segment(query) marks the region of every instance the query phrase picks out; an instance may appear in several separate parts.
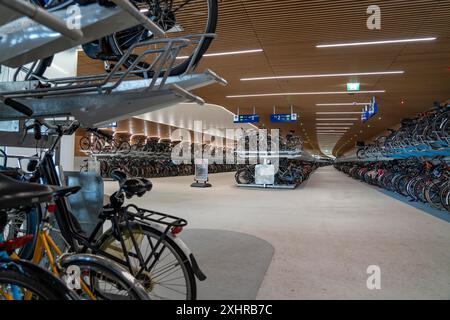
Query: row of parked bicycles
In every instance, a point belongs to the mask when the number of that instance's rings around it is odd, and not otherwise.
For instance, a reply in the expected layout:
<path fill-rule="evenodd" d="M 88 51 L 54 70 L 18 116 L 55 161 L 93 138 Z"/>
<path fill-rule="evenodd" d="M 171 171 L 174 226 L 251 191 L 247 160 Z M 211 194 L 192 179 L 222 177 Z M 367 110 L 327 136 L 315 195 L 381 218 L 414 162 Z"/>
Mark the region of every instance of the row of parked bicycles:
<path fill-rule="evenodd" d="M 88 152 L 95 154 L 122 154 L 137 153 L 170 153 L 174 145 L 171 139 L 162 139 L 158 137 L 147 137 L 143 135 L 138 135 L 132 136 L 131 134 L 122 132 L 109 132 L 108 130 L 93 128 L 87 128 L 84 136 L 80 139 L 79 144 L 81 151 Z"/>
<path fill-rule="evenodd" d="M 280 159 L 279 168 L 275 175 L 274 180 L 274 185 L 294 185 L 298 186 L 308 180 L 312 173 L 320 166 L 319 163 L 314 163 L 290 159 Z M 240 165 L 240 168 L 236 171 L 235 176 L 236 183 L 240 185 L 251 185 L 255 184 L 255 174 L 256 164 L 251 165 Z"/>
<path fill-rule="evenodd" d="M 38 150 L 35 156 L 27 158 L 28 164 L 26 168 L 9 166 L 8 153 L 2 152 L 0 157 L 0 300 L 107 300 L 130 299 L 135 300 L 164 299 L 191 300 L 196 298 L 196 279 L 201 281 L 206 279 L 193 254 L 179 236 L 188 222 L 182 218 L 126 204 L 124 200 L 142 196 L 152 190 L 152 183 L 144 178 L 130 178 L 121 170 L 110 170 L 109 175 L 118 182 L 118 188 L 98 215 L 98 222 L 91 233 L 85 233 L 71 210 L 68 198 L 80 191 L 80 187 L 67 187 L 63 179 L 63 174 L 55 164 L 55 151 L 63 135 L 72 135 L 81 126 L 76 120 L 66 124 L 55 124 L 42 119 L 34 121 L 33 127 L 36 141 L 42 139 L 41 132 L 46 131 L 45 135 L 52 144 Z M 115 65 L 127 68 L 135 76 L 146 78 L 180 75 L 195 68 L 213 40 L 212 36 L 205 36 L 193 52 L 187 52 L 183 59 L 174 59 L 168 68 L 154 72 L 154 62 L 147 60 L 141 62 L 142 55 L 128 54 L 140 43 L 149 43 L 157 37 L 141 24 L 125 30 L 110 30 L 109 35 L 82 45 L 82 49 L 89 58 L 104 62 L 106 72 L 115 71 Z M 218 0 L 129 0 L 138 13 L 143 14 L 170 37 L 181 38 L 193 33 L 214 34 L 218 18 Z M 18 67 L 6 81 L 38 81 L 37 87 L 44 90 L 48 85 L 46 74 L 54 59 L 53 55 Z M 87 6 L 96 3 L 103 7 L 116 7 L 117 3 L 107 0 L 26 0 L 31 4 L 51 13 L 67 9 L 71 5 Z M 99 134 L 105 143 L 84 139 L 80 147 L 92 150 L 131 150 L 132 147 Z M 4 105 L 13 109 L 24 118 L 33 118 L 33 110 L 13 99 L 0 96 Z M 48 33 L 34 35 L 44 38 Z M 37 8 L 34 17 L 39 16 Z M 127 5 L 121 1 L 123 8 Z"/>
<path fill-rule="evenodd" d="M 193 164 L 177 163 L 169 158 L 165 159 L 161 159 L 161 157 L 157 156 L 138 157 L 134 156 L 117 157 L 99 158 L 99 165 L 100 173 L 103 178 L 112 178 L 114 171 L 121 170 L 131 177 L 142 177 L 149 178 L 179 176 L 187 176 L 195 174 L 195 167 Z M 208 164 L 208 173 L 215 173 L 230 172 L 236 170 L 236 166 L 232 164 L 220 163 L 213 162 Z M 86 160 L 86 164 L 82 168 L 82 170 L 88 170 L 88 164 L 89 160 Z"/>
<path fill-rule="evenodd" d="M 412 201 L 425 203 L 436 209 L 444 210 L 450 213 L 450 166 L 444 158 L 440 157 L 424 161 L 418 158 L 377 162 L 347 162 L 336 164 L 335 167 L 352 177 L 367 183 L 396 193 L 406 197 Z"/>
<path fill-rule="evenodd" d="M 360 159 L 367 159 L 376 157 L 391 156 L 400 156 L 404 154 L 422 156 L 430 156 L 448 153 L 450 152 L 450 123 L 449 119 L 450 111 L 450 107 L 447 102 L 446 104 L 435 103 L 433 107 L 426 112 L 419 114 L 416 118 L 403 119 L 398 130 L 389 129 L 390 134 L 386 136 L 380 136 L 373 144 L 357 149 L 357 157 Z"/>
<path fill-rule="evenodd" d="M 125 199 L 141 197 L 152 189 L 152 183 L 144 178 L 130 178 L 120 170 L 111 171 L 111 175 L 119 184 L 118 190 L 110 197 L 109 202 L 98 215 L 98 223 L 89 235 L 81 227 L 70 208 L 68 197 L 80 191 L 80 187 L 66 187 L 54 162 L 54 152 L 62 136 L 73 134 L 79 125 L 76 121 L 67 126 L 53 124 L 36 120 L 33 128 L 47 127 L 47 134 L 56 137 L 51 146 L 44 149 L 38 154 L 30 158 L 26 168 L 7 167 L 8 155 L 3 152 L 0 175 L 0 299 L 13 300 L 50 299 L 196 299 L 196 280 L 206 279 L 192 253 L 178 236 L 188 222 L 181 218 L 125 204 Z M 42 138 L 37 130 L 35 134 L 36 139 Z"/>

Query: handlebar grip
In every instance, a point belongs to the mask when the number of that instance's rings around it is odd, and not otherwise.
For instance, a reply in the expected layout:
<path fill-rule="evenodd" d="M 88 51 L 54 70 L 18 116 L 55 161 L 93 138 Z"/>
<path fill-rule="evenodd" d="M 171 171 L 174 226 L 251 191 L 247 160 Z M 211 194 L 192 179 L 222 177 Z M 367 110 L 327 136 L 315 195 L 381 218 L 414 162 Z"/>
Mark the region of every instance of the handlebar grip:
<path fill-rule="evenodd" d="M 23 104 L 14 100 L 10 98 L 6 98 L 3 102 L 10 107 L 19 112 L 23 114 L 28 117 L 30 117 L 33 115 L 33 111 L 29 108 Z"/>
<path fill-rule="evenodd" d="M 42 136 L 41 131 L 41 127 L 40 123 L 36 122 L 35 122 L 33 126 L 34 132 L 34 136 L 35 140 L 41 140 Z"/>

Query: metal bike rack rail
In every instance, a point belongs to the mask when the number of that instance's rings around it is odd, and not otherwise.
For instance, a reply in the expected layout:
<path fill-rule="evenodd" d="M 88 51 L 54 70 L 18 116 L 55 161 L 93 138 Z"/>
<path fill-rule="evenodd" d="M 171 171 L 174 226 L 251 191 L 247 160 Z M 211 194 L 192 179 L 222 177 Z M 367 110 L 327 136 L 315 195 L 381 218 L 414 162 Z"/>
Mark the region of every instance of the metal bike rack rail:
<path fill-rule="evenodd" d="M 78 17 L 81 29 L 75 29 L 69 21 L 74 18 L 71 12 L 68 12 L 66 7 L 58 10 L 46 10 L 30 2 L 19 0 L 0 0 L 0 16 L 0 53 L 0 64 L 13 68 L 41 59 L 48 57 L 54 54 L 103 37 L 118 31 L 133 27 L 140 24 L 146 28 L 153 34 L 161 38 L 165 36 L 165 32 L 157 25 L 142 13 L 127 0 L 112 0 L 118 5 L 114 7 L 105 7 L 95 3 L 77 6 L 80 12 Z"/>
<path fill-rule="evenodd" d="M 188 91 L 214 83 L 227 84 L 225 80 L 209 70 L 199 74 L 185 73 L 179 76 L 169 76 L 175 61 L 181 50 L 193 45 L 199 45 L 208 37 L 215 37 L 214 34 L 191 35 L 189 39 L 183 38 L 151 40 L 136 44 L 126 53 L 114 67 L 111 72 L 98 75 L 52 79 L 43 79 L 13 82 L 0 82 L 0 94 L 6 98 L 12 98 L 26 105 L 34 111 L 33 117 L 64 116 L 73 116 L 86 126 L 99 126 L 166 107 L 178 103 L 188 101 L 204 104 L 204 100 Z M 11 108 L 1 108 L 0 120 L 8 120 L 24 118 Z M 136 57 L 130 67 L 125 69 L 125 63 L 132 54 Z M 198 52 L 198 46 L 194 51 L 192 59 L 195 60 Z M 150 63 L 145 60 L 150 56 L 153 58 Z M 146 62 L 145 66 L 139 62 Z M 0 101 L 0 107 L 4 104 Z M 144 78 L 137 76 L 141 74 Z"/>
<path fill-rule="evenodd" d="M 84 36 L 82 30 L 68 28 L 67 23 L 61 19 L 42 8 L 33 3 L 19 0 L 0 0 L 0 5 L 8 8 L 18 13 L 26 16 L 40 24 L 60 33 L 64 36 L 74 41 L 81 40 Z"/>

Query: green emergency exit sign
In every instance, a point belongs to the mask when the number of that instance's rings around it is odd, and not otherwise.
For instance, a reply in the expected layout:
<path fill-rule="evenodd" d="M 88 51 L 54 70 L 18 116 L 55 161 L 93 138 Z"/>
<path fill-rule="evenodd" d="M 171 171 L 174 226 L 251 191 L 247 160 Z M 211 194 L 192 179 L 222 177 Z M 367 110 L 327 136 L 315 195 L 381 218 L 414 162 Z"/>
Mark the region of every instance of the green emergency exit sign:
<path fill-rule="evenodd" d="M 347 91 L 359 91 L 360 89 L 360 83 L 347 83 Z"/>

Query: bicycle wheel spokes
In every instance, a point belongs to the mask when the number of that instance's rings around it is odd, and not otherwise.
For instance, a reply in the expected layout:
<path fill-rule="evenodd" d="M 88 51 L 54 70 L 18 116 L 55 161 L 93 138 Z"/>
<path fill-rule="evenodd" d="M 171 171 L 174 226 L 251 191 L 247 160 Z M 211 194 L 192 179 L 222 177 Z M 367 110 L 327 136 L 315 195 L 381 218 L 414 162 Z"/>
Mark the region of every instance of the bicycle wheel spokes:
<path fill-rule="evenodd" d="M 133 230 L 133 235 L 137 243 L 137 251 L 132 242 L 131 237 L 127 236 L 124 241 L 133 274 L 144 287 L 152 299 L 160 300 L 186 300 L 193 299 L 195 294 L 195 280 L 189 266 L 189 262 L 180 249 L 176 247 L 173 243 L 165 239 L 161 239 L 161 235 L 149 229 L 137 228 Z M 124 261 L 126 260 L 119 241 L 110 237 L 103 242 L 101 249 L 117 257 Z M 145 265 L 141 264 L 145 261 Z M 142 260 L 138 258 L 141 256 Z"/>

